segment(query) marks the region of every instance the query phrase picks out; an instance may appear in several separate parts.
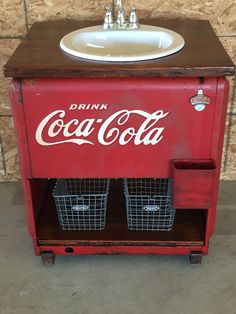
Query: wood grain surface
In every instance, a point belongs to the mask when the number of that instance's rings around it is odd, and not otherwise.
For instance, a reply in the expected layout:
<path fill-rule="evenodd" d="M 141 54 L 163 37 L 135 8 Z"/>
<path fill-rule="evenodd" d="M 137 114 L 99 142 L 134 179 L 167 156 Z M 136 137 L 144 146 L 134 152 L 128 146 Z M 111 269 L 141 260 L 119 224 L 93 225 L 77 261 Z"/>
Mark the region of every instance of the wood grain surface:
<path fill-rule="evenodd" d="M 85 27 L 100 24 L 97 22 L 59 21 L 35 23 L 7 63 L 4 67 L 4 73 L 6 77 L 24 78 L 43 77 L 128 77 L 133 76 L 140 77 L 144 76 L 149 77 L 154 77 L 163 76 L 168 77 L 175 76 L 228 76 L 234 74 L 234 67 L 233 63 L 227 54 L 208 21 L 200 20 L 176 19 L 154 19 L 156 20 L 142 21 L 142 23 L 168 28 L 177 32 L 182 35 L 186 43 L 185 47 L 179 52 L 167 57 L 147 61 L 122 63 L 100 62 L 87 60 L 73 57 L 61 51 L 59 44 L 61 38 L 69 32 Z"/>

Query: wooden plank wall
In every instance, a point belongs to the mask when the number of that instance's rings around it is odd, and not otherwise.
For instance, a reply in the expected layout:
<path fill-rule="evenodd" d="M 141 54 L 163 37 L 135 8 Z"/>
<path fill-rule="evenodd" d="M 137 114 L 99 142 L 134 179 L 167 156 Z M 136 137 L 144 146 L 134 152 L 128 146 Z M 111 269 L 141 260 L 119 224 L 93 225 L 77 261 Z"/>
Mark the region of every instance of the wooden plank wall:
<path fill-rule="evenodd" d="M 103 19 L 104 7 L 112 0 L 100 0 L 96 1 L 92 0 L 24 0 L 2 0 L 0 8 L 0 68 L 4 64 L 8 57 L 14 50 L 31 25 L 36 21 L 51 20 L 66 18 L 71 19 Z M 165 0 L 123 0 L 124 5 L 127 9 L 132 6 L 136 6 L 139 16 L 144 18 L 155 17 L 175 17 L 205 19 L 209 19 L 217 34 L 230 55 L 236 64 L 236 0 L 173 0 L 169 1 Z M 15 181 L 19 179 L 19 171 L 15 138 L 11 113 L 8 97 L 8 86 L 9 80 L 4 79 L 1 70 L 0 75 L 0 181 Z M 227 122 L 222 169 L 222 179 L 236 179 L 236 95 L 235 78 L 230 78 L 231 91 Z"/>

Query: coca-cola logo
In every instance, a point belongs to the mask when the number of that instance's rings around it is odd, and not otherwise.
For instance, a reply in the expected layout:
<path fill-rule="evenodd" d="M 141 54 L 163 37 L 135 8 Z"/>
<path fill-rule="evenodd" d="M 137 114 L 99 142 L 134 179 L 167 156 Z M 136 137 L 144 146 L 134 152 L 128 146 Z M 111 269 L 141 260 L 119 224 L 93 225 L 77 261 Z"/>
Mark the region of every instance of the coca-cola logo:
<path fill-rule="evenodd" d="M 157 124 L 170 113 L 162 110 L 158 110 L 152 113 L 141 110 L 128 110 L 124 109 L 113 113 L 107 118 L 93 118 L 79 119 L 79 113 L 81 111 L 77 111 L 78 117 L 77 117 L 68 121 L 66 111 L 62 109 L 56 110 L 47 115 L 38 125 L 35 135 L 36 140 L 40 145 L 49 146 L 70 143 L 81 145 L 85 144 L 94 145 L 97 140 L 99 144 L 106 146 L 116 143 L 120 145 L 126 145 L 131 142 L 135 145 L 157 145 L 163 138 L 164 127 Z M 134 117 L 140 120 L 140 124 L 137 126 L 133 126 L 130 122 Z M 70 106 L 69 110 L 77 110 L 79 107 L 74 104 Z M 99 107 L 95 108 L 97 110 L 107 109 L 107 105 L 103 105 L 103 108 Z M 80 109 L 86 110 L 91 109 L 91 107 L 81 107 Z M 94 140 L 94 134 L 95 134 L 96 141 Z"/>
<path fill-rule="evenodd" d="M 207 105 L 210 104 L 210 98 L 206 96 L 202 95 L 199 95 L 195 96 L 190 99 L 193 106 L 194 105 L 199 104 L 203 104 Z"/>

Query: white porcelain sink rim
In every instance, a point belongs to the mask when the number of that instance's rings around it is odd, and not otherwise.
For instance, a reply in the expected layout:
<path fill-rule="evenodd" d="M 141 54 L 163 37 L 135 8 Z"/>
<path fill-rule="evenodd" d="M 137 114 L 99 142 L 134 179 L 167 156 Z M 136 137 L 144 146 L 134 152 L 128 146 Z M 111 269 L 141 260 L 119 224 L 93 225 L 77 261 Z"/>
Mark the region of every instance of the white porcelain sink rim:
<path fill-rule="evenodd" d="M 83 28 L 70 33 L 66 35 L 61 39 L 60 44 L 61 49 L 67 53 L 76 57 L 92 60 L 114 62 L 127 62 L 149 60 L 159 58 L 170 55 L 177 52 L 183 48 L 185 44 L 183 37 L 177 33 L 171 30 L 159 27 L 148 25 L 143 25 L 141 24 L 139 29 L 135 30 L 104 30 L 101 25 Z M 116 53 L 111 54 L 108 47 L 111 43 L 110 39 L 115 40 L 115 43 L 121 45 L 122 39 L 125 46 L 125 40 L 127 36 L 130 36 L 130 40 L 137 44 L 139 40 L 140 46 L 134 46 L 136 47 L 134 52 L 130 54 L 126 53 Z M 89 43 L 84 41 L 84 37 L 97 39 L 94 37 L 99 35 L 103 37 L 108 44 L 107 48 L 101 48 L 97 54 L 97 49 L 92 50 L 90 46 L 90 51 L 85 51 Z M 162 35 L 168 40 L 172 41 L 168 48 L 158 48 L 154 42 L 155 36 L 158 40 Z M 75 44 L 75 40 L 80 40 L 82 43 L 79 51 L 77 45 Z M 149 50 L 149 46 L 145 47 L 145 42 L 151 46 L 150 51 L 142 51 L 142 49 Z M 115 51 L 115 46 L 112 47 Z"/>

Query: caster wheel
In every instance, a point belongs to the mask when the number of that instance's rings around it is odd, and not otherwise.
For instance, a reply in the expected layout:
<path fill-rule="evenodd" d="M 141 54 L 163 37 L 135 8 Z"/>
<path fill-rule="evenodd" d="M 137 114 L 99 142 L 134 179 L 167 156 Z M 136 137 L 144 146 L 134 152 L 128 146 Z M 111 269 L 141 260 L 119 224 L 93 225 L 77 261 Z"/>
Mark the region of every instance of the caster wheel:
<path fill-rule="evenodd" d="M 203 255 L 202 252 L 192 252 L 189 256 L 189 257 L 190 264 L 200 264 L 202 263 L 202 259 Z"/>
<path fill-rule="evenodd" d="M 41 253 L 42 260 L 42 264 L 45 266 L 53 266 L 55 261 L 55 255 L 53 253 L 49 252 L 45 252 Z"/>

